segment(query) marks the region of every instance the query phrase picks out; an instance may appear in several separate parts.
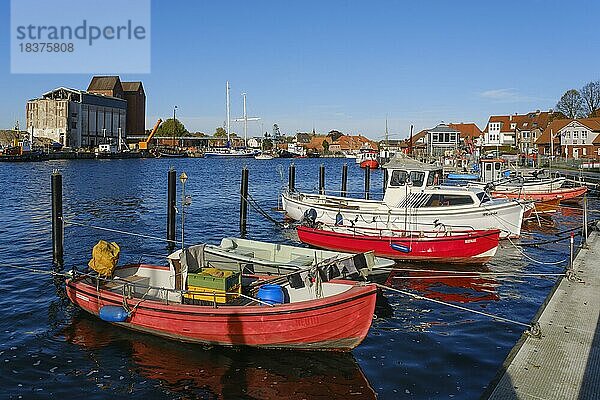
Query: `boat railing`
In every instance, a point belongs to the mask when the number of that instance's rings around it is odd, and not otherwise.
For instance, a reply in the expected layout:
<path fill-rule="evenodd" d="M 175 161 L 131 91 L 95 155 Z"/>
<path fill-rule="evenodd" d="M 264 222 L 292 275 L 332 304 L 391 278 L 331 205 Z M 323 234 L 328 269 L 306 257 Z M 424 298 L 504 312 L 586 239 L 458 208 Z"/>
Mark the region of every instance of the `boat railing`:
<path fill-rule="evenodd" d="M 163 300 L 167 306 L 170 302 L 168 294 L 171 293 L 180 296 L 187 294 L 213 296 L 213 307 L 217 309 L 219 305 L 228 305 L 218 303 L 217 298 L 229 296 L 238 296 L 251 301 L 266 305 L 273 306 L 273 305 L 239 292 L 217 292 L 209 290 L 194 290 L 167 288 L 150 285 L 146 285 L 130 281 L 122 277 L 116 276 L 112 278 L 105 277 L 95 274 L 86 273 L 73 269 L 71 275 L 73 280 L 80 278 L 89 278 L 96 281 L 96 289 L 99 290 L 99 282 L 103 282 L 107 284 L 118 282 L 121 286 L 116 286 L 111 288 L 107 288 L 110 292 L 120 288 L 122 292 L 124 306 L 126 303 L 126 299 L 141 299 L 140 301 L 147 299 L 148 295 L 151 291 L 155 291 L 158 295 L 152 296 L 159 300 Z M 141 295 L 136 289 L 141 289 L 145 292 Z M 159 295 L 164 293 L 164 297 Z"/>

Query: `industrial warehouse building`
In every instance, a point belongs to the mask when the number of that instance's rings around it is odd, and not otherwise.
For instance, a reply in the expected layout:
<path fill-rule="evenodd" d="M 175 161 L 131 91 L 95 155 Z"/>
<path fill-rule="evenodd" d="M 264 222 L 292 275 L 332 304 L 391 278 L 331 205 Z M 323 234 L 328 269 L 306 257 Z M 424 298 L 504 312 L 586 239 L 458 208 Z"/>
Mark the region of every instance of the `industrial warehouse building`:
<path fill-rule="evenodd" d="M 61 87 L 43 94 L 41 98 L 31 100 L 27 102 L 26 110 L 27 130 L 37 137 L 46 137 L 62 144 L 66 147 L 76 148 L 85 147 L 93 148 L 100 144 L 107 143 L 117 144 L 120 138 L 124 142 L 128 134 L 143 134 L 145 130 L 145 94 L 141 82 L 121 82 L 118 76 L 94 77 L 86 91 Z"/>

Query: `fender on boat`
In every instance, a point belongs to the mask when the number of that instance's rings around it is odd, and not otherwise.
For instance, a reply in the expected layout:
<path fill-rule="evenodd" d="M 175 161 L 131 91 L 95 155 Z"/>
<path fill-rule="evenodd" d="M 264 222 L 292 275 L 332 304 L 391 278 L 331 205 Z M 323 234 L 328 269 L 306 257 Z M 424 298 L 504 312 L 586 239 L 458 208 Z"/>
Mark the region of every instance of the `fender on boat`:
<path fill-rule="evenodd" d="M 107 322 L 124 322 L 128 319 L 130 315 L 128 311 L 121 306 L 102 306 L 99 311 L 99 318 Z"/>
<path fill-rule="evenodd" d="M 394 243 L 390 243 L 390 247 L 394 250 L 399 251 L 404 253 L 408 253 L 412 251 L 411 250 L 410 247 L 399 244 Z"/>

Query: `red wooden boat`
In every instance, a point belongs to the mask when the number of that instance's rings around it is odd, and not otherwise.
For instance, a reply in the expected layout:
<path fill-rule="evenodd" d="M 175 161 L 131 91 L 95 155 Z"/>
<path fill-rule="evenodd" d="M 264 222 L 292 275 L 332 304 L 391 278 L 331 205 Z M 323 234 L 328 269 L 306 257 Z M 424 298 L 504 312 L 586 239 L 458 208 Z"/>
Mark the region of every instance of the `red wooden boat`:
<path fill-rule="evenodd" d="M 581 187 L 565 188 L 560 188 L 547 191 L 499 191 L 492 191 L 492 196 L 498 198 L 507 198 L 528 200 L 541 201 L 551 201 L 557 199 L 561 202 L 577 201 L 577 199 L 584 195 L 588 190 L 586 186 L 579 186 Z"/>
<path fill-rule="evenodd" d="M 484 230 L 463 230 L 418 232 L 324 225 L 314 228 L 299 225 L 297 229 L 299 239 L 304 243 L 321 248 L 340 251 L 355 252 L 373 251 L 378 256 L 407 261 L 425 261 L 443 263 L 461 263 L 482 264 L 487 262 L 495 255 L 499 241 L 500 230 L 496 229 Z"/>
<path fill-rule="evenodd" d="M 114 278 L 102 279 L 92 275 L 75 272 L 66 281 L 66 292 L 72 302 L 86 311 L 119 326 L 175 340 L 213 345 L 316 350 L 348 351 L 360 344 L 367 334 L 373 317 L 377 289 L 375 285 L 343 280 L 329 280 L 312 287 L 305 282 L 303 287 L 295 288 L 283 278 L 282 288 L 287 300 L 282 304 L 268 304 L 238 293 L 229 293 L 216 291 L 200 293 L 216 300 L 195 304 L 184 304 L 183 300 L 190 290 L 169 289 L 169 284 L 178 286 L 174 266 L 158 266 L 138 264 L 117 268 Z M 242 286 L 258 281 L 256 277 L 243 277 Z M 217 300 L 219 296 L 236 297 L 236 301 Z M 315 297 L 321 291 L 321 297 Z"/>

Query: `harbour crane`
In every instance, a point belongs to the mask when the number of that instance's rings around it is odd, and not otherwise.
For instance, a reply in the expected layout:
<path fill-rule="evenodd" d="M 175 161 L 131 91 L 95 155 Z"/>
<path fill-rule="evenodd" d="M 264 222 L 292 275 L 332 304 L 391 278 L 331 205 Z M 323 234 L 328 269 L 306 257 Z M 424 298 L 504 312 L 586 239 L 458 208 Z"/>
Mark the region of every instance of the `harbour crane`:
<path fill-rule="evenodd" d="M 162 119 L 159 118 L 156 123 L 149 135 L 144 141 L 140 141 L 138 142 L 138 146 L 139 150 L 148 150 L 148 146 L 153 137 L 158 129 L 158 128 L 162 122 Z"/>

